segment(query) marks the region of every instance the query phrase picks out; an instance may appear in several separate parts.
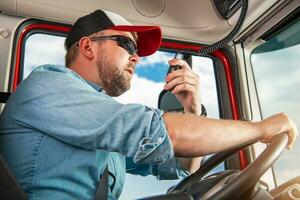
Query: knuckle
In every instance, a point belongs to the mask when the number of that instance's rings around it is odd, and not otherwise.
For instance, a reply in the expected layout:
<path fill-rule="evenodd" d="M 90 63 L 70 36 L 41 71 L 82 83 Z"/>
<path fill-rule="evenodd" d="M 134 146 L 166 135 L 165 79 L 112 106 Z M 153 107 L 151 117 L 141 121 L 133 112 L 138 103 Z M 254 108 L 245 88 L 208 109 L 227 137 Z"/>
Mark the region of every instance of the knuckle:
<path fill-rule="evenodd" d="M 189 72 L 185 67 L 183 70 L 183 75 L 186 75 L 184 76 L 188 75 L 188 71 Z"/>
<path fill-rule="evenodd" d="M 172 90 L 172 94 L 173 92 L 174 94 L 178 93 L 178 87 L 176 87 Z"/>
<path fill-rule="evenodd" d="M 287 123 L 292 124 L 292 120 L 290 118 L 287 113 L 282 112 L 282 113 L 279 114 L 283 117 L 281 118 L 287 122 Z"/>
<path fill-rule="evenodd" d="M 197 86 L 198 85 L 200 85 L 200 80 L 198 78 L 196 81 Z"/>

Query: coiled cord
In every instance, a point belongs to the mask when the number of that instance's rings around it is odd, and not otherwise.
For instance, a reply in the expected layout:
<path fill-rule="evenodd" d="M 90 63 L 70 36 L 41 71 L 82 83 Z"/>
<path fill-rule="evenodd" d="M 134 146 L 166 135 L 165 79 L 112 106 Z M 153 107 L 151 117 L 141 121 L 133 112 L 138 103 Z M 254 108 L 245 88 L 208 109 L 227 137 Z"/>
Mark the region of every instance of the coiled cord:
<path fill-rule="evenodd" d="M 248 4 L 248 0 L 242 0 L 242 7 L 240 16 L 234 28 L 226 37 L 219 41 L 213 44 L 202 49 L 198 52 L 201 56 L 209 54 L 218 49 L 223 47 L 231 41 L 233 40 L 236 35 L 240 30 L 245 20 L 245 18 L 247 14 Z"/>

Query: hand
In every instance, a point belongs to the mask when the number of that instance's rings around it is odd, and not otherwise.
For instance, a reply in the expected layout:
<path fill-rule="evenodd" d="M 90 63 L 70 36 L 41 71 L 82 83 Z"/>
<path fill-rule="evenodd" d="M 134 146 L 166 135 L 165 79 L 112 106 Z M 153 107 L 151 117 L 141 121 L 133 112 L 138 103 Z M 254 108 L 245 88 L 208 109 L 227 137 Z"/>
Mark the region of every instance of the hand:
<path fill-rule="evenodd" d="M 260 122 L 258 122 L 262 129 L 263 133 L 261 138 L 260 141 L 266 143 L 270 142 L 273 137 L 279 134 L 284 133 L 288 134 L 289 139 L 287 149 L 291 149 L 296 139 L 299 134 L 295 124 L 294 123 L 289 117 L 289 116 L 283 113 L 279 113 L 279 114 L 274 115 Z"/>
<path fill-rule="evenodd" d="M 171 91 L 175 95 L 182 105 L 185 113 L 192 113 L 198 115 L 202 114 L 201 113 L 201 106 L 199 90 L 199 76 L 195 73 L 192 70 L 188 64 L 183 60 L 175 58 L 169 61 L 169 64 L 172 66 L 178 65 L 181 66 L 181 69 L 173 71 L 172 73 L 168 74 L 165 80 L 166 80 L 166 84 L 164 88 L 167 90 Z"/>

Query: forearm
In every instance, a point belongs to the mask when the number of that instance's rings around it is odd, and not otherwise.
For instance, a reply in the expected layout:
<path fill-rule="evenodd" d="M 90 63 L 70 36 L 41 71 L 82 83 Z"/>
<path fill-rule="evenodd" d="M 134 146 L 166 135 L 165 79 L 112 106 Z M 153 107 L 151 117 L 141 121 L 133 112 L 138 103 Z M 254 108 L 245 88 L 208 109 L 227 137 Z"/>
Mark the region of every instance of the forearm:
<path fill-rule="evenodd" d="M 177 157 L 177 158 L 180 163 L 182 167 L 190 173 L 194 173 L 195 172 L 200 168 L 202 157 L 187 158 L 181 157 Z"/>
<path fill-rule="evenodd" d="M 261 131 L 259 127 L 256 123 L 245 122 L 241 121 L 225 120 L 218 120 L 195 116 L 195 115 L 171 113 L 164 114 L 164 118 L 169 135 L 171 139 L 176 156 L 189 157 L 197 157 L 226 150 L 235 147 L 251 142 L 257 141 L 261 136 Z"/>
<path fill-rule="evenodd" d="M 177 157 L 178 160 L 184 168 L 186 170 L 191 174 L 195 172 L 200 168 L 202 158 L 201 156 L 199 157 L 193 157 L 187 158 L 181 157 Z M 188 108 L 190 109 L 185 108 L 184 111 L 185 114 L 192 114 L 196 116 L 200 116 L 201 112 L 201 104 L 197 105 L 199 106 L 193 106 Z"/>
<path fill-rule="evenodd" d="M 181 163 L 182 167 L 190 173 L 192 173 L 191 174 L 195 172 L 200 168 L 202 158 L 201 156 L 199 157 L 191 157 L 187 158 L 181 157 L 177 157 L 178 161 Z M 184 113 L 187 114 L 192 114 L 196 116 L 200 116 L 201 112 L 201 104 L 200 104 L 197 106 L 189 107 L 189 109 L 185 108 Z"/>

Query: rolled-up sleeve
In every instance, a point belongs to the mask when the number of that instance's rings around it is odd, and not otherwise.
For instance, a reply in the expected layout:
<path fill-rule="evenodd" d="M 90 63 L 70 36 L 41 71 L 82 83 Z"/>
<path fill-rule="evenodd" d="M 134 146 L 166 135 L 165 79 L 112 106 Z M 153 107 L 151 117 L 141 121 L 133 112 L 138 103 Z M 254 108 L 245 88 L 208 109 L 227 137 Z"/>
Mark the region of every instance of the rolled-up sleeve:
<path fill-rule="evenodd" d="M 172 180 L 179 179 L 187 177 L 190 173 L 182 167 L 182 166 L 176 157 L 172 157 L 164 162 L 165 163 L 157 164 L 143 164 L 135 163 L 132 158 L 126 158 L 126 171 L 131 174 L 145 176 L 151 175 L 155 176 L 159 180 Z"/>
<path fill-rule="evenodd" d="M 148 134 L 143 137 L 139 142 L 138 148 L 133 159 L 135 161 L 133 162 L 146 163 L 162 163 L 174 156 L 173 148 L 166 129 L 162 116 L 163 115 L 162 111 L 155 109 L 153 109 L 154 114 L 154 118 L 151 123 L 151 129 Z"/>
<path fill-rule="evenodd" d="M 11 112 L 10 117 L 18 124 L 38 131 L 74 146 L 89 149 L 98 149 L 120 153 L 127 157 L 131 157 L 135 163 L 162 163 L 168 160 L 174 156 L 173 148 L 170 140 L 162 117 L 163 113 L 161 110 L 151 108 L 138 104 L 129 104 L 125 105 L 118 102 L 111 97 L 98 92 L 87 83 L 75 74 L 68 70 L 52 66 L 44 66 L 33 73 L 25 80 L 22 83 L 12 97 L 15 99 L 11 105 Z"/>

